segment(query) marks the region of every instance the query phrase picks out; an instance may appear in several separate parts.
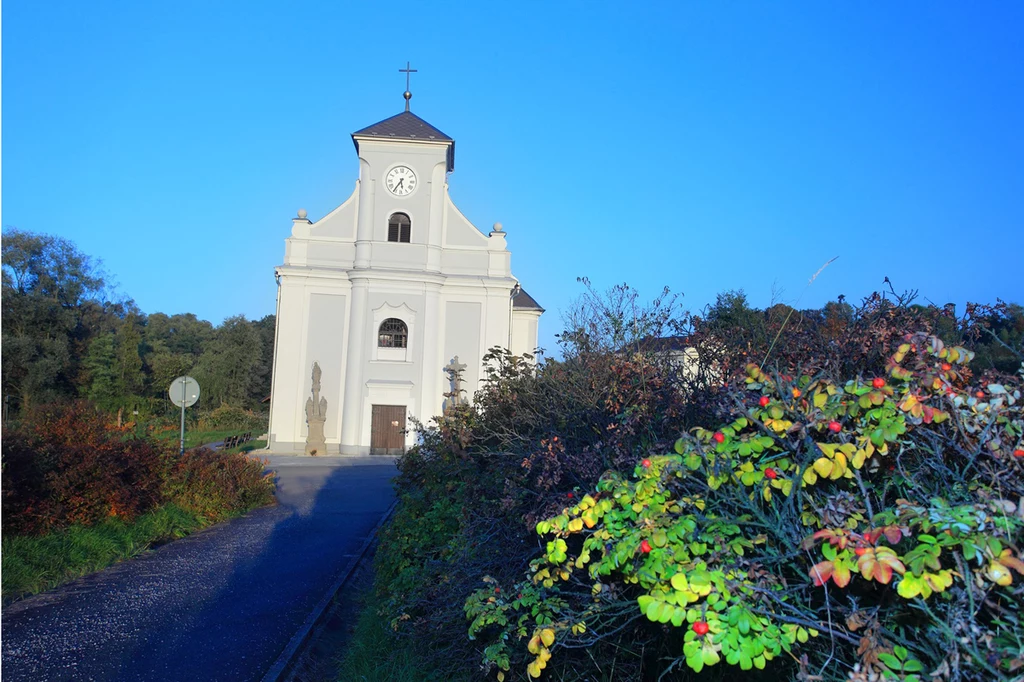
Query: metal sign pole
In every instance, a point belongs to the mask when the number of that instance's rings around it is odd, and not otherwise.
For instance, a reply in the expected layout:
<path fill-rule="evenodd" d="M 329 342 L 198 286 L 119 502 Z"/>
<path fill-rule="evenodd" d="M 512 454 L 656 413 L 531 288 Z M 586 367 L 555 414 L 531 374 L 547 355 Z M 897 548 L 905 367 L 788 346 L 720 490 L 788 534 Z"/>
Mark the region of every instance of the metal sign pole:
<path fill-rule="evenodd" d="M 181 417 L 180 446 L 179 455 L 183 455 L 185 447 L 185 405 L 187 401 L 186 398 L 186 378 L 183 376 L 181 380 L 182 384 Z"/>

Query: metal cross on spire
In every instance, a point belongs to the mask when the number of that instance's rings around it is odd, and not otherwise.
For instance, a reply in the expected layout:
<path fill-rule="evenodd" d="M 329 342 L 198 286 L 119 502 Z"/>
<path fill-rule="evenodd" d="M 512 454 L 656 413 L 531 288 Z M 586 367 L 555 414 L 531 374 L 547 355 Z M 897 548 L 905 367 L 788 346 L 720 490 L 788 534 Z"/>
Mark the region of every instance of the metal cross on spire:
<path fill-rule="evenodd" d="M 407 60 L 407 65 L 405 69 L 400 69 L 399 72 L 406 74 L 406 89 L 403 95 L 405 100 L 405 110 L 407 113 L 410 109 L 410 100 L 412 96 L 410 89 L 410 77 L 411 73 L 415 73 L 419 71 L 410 68 L 410 64 Z"/>

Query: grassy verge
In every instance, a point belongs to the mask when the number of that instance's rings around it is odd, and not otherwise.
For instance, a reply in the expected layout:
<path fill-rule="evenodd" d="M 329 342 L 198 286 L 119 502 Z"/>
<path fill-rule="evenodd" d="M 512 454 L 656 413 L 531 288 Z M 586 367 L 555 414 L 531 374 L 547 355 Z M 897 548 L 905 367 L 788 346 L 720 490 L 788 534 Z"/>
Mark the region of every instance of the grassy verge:
<path fill-rule="evenodd" d="M 228 453 L 247 453 L 258 449 L 262 449 L 266 448 L 268 444 L 268 440 L 252 440 L 248 442 L 227 450 Z"/>
<path fill-rule="evenodd" d="M 337 680 L 374 682 L 378 681 L 411 682 L 431 682 L 437 679 L 436 670 L 425 670 L 416 650 L 417 643 L 410 638 L 398 638 L 392 630 L 387 618 L 377 615 L 382 605 L 372 590 L 368 590 L 354 630 L 338 669 Z"/>
<path fill-rule="evenodd" d="M 188 449 L 216 442 L 220 442 L 231 436 L 240 435 L 247 432 L 243 429 L 227 429 L 225 430 L 197 431 L 190 431 L 186 430 L 185 437 L 185 447 Z M 177 444 L 180 440 L 180 431 L 175 430 L 172 432 L 162 432 L 154 436 L 158 439 L 165 441 L 172 441 Z M 238 449 L 234 449 L 230 452 L 238 452 Z M 251 444 L 256 441 L 250 441 Z M 257 432 L 253 432 L 255 436 Z"/>
<path fill-rule="evenodd" d="M 5 536 L 2 540 L 2 593 L 5 601 L 51 589 L 79 577 L 105 568 L 121 560 L 136 556 L 155 544 L 177 539 L 210 525 L 211 521 L 184 510 L 171 503 L 143 515 L 131 522 L 113 518 L 90 527 L 76 526 L 42 536 Z"/>

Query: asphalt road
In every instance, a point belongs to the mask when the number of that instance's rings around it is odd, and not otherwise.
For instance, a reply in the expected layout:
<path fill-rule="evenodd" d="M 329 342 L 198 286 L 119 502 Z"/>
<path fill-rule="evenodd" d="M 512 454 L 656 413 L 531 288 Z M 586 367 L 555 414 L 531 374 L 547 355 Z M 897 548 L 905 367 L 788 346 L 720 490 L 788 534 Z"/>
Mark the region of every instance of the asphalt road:
<path fill-rule="evenodd" d="M 270 467 L 278 473 L 278 505 L 257 510 L 244 517 L 213 527 L 45 594 L 14 602 L 2 611 L 2 680 L 47 680 L 185 681 L 190 682 L 260 680 L 337 576 L 344 570 L 394 499 L 390 481 L 395 473 L 394 465 L 379 458 L 320 458 L 271 456 Z"/>

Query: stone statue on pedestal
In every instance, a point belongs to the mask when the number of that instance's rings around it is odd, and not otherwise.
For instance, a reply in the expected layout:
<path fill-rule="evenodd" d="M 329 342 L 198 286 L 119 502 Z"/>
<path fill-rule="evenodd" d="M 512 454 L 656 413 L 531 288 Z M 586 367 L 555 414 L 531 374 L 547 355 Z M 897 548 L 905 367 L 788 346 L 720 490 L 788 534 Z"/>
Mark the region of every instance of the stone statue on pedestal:
<path fill-rule="evenodd" d="M 308 430 L 305 451 L 307 455 L 315 456 L 326 452 L 326 445 L 324 431 L 327 407 L 326 398 L 320 396 L 321 380 L 322 373 L 318 363 L 314 361 L 312 371 L 312 397 L 308 398 L 305 406 Z"/>

